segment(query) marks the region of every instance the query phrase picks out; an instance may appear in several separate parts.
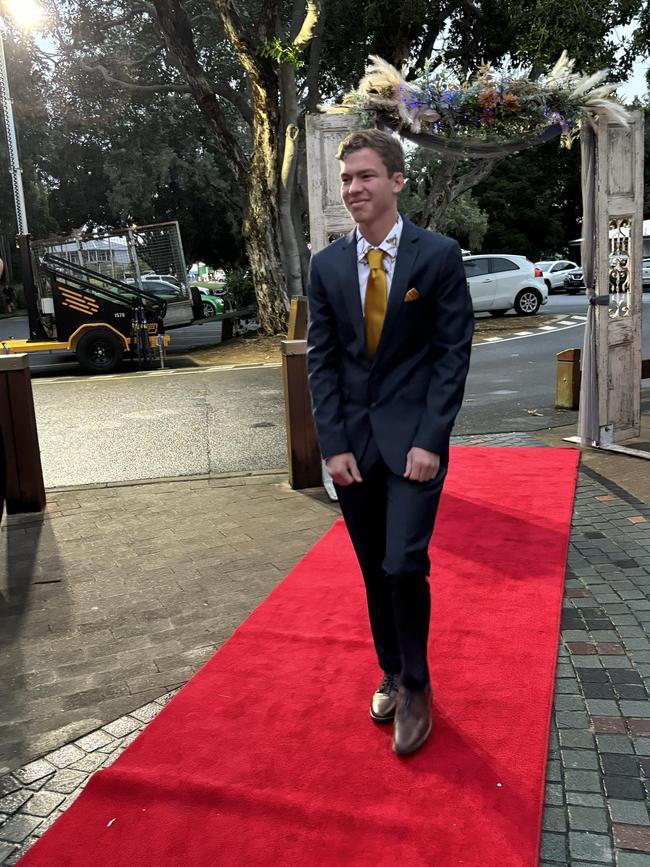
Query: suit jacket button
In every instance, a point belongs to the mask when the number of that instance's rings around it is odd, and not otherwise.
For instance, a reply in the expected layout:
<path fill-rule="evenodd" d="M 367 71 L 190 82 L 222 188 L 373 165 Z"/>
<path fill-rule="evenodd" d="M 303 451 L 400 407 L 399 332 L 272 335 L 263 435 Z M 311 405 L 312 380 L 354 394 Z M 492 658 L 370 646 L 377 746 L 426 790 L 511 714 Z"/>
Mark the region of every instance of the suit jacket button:
<path fill-rule="evenodd" d="M 375 401 L 370 403 L 370 408 L 376 408 L 377 404 L 377 402 Z"/>

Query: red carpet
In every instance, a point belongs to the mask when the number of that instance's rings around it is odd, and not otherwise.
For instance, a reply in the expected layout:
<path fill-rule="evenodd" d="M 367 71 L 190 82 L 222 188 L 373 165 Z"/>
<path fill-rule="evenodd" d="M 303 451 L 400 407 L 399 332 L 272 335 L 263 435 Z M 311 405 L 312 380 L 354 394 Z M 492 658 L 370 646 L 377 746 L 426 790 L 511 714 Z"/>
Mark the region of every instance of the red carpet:
<path fill-rule="evenodd" d="M 317 867 L 450 867 L 533 867 L 538 861 L 546 757 L 564 573 L 578 456 L 573 450 L 455 447 L 433 544 L 431 662 L 437 721 L 428 744 L 411 758 L 399 759 L 390 751 L 390 727 L 374 726 L 366 708 L 378 676 L 369 635 L 361 583 L 344 526 L 339 521 L 111 768 L 96 773 L 79 799 L 19 863 L 24 867 Z"/>

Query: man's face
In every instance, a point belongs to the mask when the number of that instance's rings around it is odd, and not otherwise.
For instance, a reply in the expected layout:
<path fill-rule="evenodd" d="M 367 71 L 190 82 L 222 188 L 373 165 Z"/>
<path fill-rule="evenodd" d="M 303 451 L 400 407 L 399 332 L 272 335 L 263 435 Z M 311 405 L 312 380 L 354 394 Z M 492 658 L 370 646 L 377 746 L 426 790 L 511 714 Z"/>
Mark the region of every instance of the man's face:
<path fill-rule="evenodd" d="M 341 163 L 341 193 L 344 204 L 356 223 L 371 224 L 387 213 L 394 211 L 397 195 L 404 186 L 404 178 L 401 171 L 389 176 L 385 165 L 377 152 L 369 148 L 363 148 L 348 155 Z"/>

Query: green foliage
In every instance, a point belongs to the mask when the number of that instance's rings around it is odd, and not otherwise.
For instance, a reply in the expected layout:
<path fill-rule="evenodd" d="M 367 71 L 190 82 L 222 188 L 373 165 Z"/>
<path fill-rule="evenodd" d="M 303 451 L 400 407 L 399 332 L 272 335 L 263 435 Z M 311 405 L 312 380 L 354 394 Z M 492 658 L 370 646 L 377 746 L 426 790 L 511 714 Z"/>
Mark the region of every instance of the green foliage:
<path fill-rule="evenodd" d="M 243 252 L 241 227 L 246 205 L 243 192 L 214 141 L 191 94 L 121 89 L 88 68 L 101 63 L 109 73 L 133 82 L 185 84 L 176 61 L 166 52 L 155 15 L 144 14 L 135 0 L 56 0 L 63 51 L 56 66 L 49 68 L 31 42 L 9 33 L 6 46 L 23 167 L 30 229 L 37 238 L 80 227 L 179 220 L 188 262 L 199 258 L 214 267 L 226 266 L 236 297 L 252 299 Z M 516 5 L 506 0 L 482 0 L 478 4 L 446 0 L 357 0 L 322 0 L 326 25 L 322 38 L 317 99 L 338 98 L 360 81 L 369 53 L 376 53 L 398 66 L 407 61 L 411 69 L 421 68 L 426 58 L 441 56 L 440 34 L 445 33 L 445 61 L 460 74 L 474 70 L 482 60 L 498 65 L 506 56 L 547 69 L 565 47 L 584 73 L 610 64 L 616 73 L 625 72 L 636 53 L 649 49 L 650 8 L 640 0 L 594 0 L 589 9 L 559 0 L 536 0 Z M 556 142 L 546 149 L 507 159 L 471 196 L 463 196 L 450 206 L 441 223 L 466 246 L 477 248 L 487 212 L 489 223 L 483 249 L 558 253 L 579 231 L 578 152 L 558 153 Z M 251 84 L 210 3 L 200 0 L 192 9 L 198 21 L 192 32 L 201 65 L 212 82 L 228 84 L 236 94 L 246 98 Z M 260 55 L 295 68 L 302 108 L 309 70 L 305 62 L 317 53 L 292 48 L 292 2 L 277 4 L 278 36 L 261 44 Z M 427 200 L 443 182 L 435 158 L 419 150 L 420 162 L 403 196 L 403 210 L 425 223 Z M 0 231 L 13 235 L 15 223 L 4 142 L 0 141 Z M 228 100 L 218 97 L 223 116 L 248 155 L 251 150 L 250 127 Z M 632 20 L 640 12 L 641 18 L 630 47 L 617 61 L 613 29 Z M 252 35 L 268 7 L 266 0 L 241 0 L 240 9 Z M 646 213 L 650 213 L 650 178 L 646 177 Z M 281 143 L 284 130 L 271 131 Z"/>
<path fill-rule="evenodd" d="M 423 228 L 429 228 L 430 219 L 428 210 L 432 191 L 436 185 L 442 162 L 435 152 L 419 148 L 410 147 L 406 155 L 406 184 L 400 196 L 399 207 L 401 213 Z M 469 190 L 448 205 L 437 225 L 436 229 L 456 239 L 463 248 L 468 248 L 474 251 L 479 251 L 488 226 L 488 215 L 482 210 Z"/>
<path fill-rule="evenodd" d="M 483 0 L 479 4 L 453 0 L 416 0 L 397 4 L 391 0 L 358 0 L 352 11 L 349 0 L 324 0 L 326 29 L 324 34 L 321 91 L 323 96 L 338 98 L 359 83 L 369 54 L 377 54 L 399 68 L 405 63 L 411 71 L 420 69 L 428 58 L 443 59 L 461 74 L 472 72 L 483 62 L 498 65 L 507 57 L 518 63 L 532 64 L 537 73 L 552 66 L 565 48 L 576 61 L 576 69 L 586 74 L 609 66 L 615 79 L 627 73 L 635 56 L 642 52 L 647 56 L 650 43 L 650 6 L 643 0 L 595 0 L 587 7 L 581 3 L 568 3 L 563 0 L 531 0 L 525 3 L 514 3 L 509 0 Z M 628 24 L 639 14 L 641 19 L 640 30 L 629 38 L 623 52 L 614 34 L 616 28 Z"/>
<path fill-rule="evenodd" d="M 506 252 L 524 255 L 535 261 L 558 254 L 576 256 L 576 250 L 568 246 L 569 241 L 580 236 L 579 220 L 582 211 L 580 181 L 580 154 L 578 148 L 560 150 L 553 141 L 543 146 L 504 160 L 489 178 L 474 188 L 473 193 L 479 207 L 487 213 L 489 222 L 482 249 L 487 252 Z"/>
<path fill-rule="evenodd" d="M 176 95 L 131 92 L 106 86 L 98 76 L 78 74 L 66 63 L 49 71 L 29 41 L 9 36 L 5 43 L 21 159 L 30 233 L 37 239 L 70 232 L 80 227 L 117 226 L 179 220 L 187 262 L 200 259 L 215 267 L 243 264 L 243 245 L 241 233 L 244 205 L 242 192 L 223 157 L 212 145 L 200 112 L 194 103 Z M 12 193 L 3 130 L 0 137 L 0 232 L 12 238 L 16 232 Z"/>
<path fill-rule="evenodd" d="M 302 59 L 303 47 L 297 47 L 291 43 L 283 43 L 278 36 L 273 39 L 262 42 L 259 48 L 260 55 L 271 59 L 280 64 L 287 63 L 291 65 L 297 70 L 305 66 L 304 60 Z"/>
<path fill-rule="evenodd" d="M 483 243 L 488 227 L 489 219 L 487 214 L 480 208 L 471 191 L 468 191 L 449 204 L 440 219 L 438 229 L 443 233 L 455 238 L 463 248 L 478 252 L 482 249 Z"/>
<path fill-rule="evenodd" d="M 231 309 L 237 309 L 256 304 L 254 284 L 250 271 L 238 268 L 227 271 L 224 286 L 224 290 L 227 306 Z"/>
<path fill-rule="evenodd" d="M 48 153 L 50 146 L 47 135 L 48 117 L 43 95 L 47 90 L 46 70 L 29 42 L 10 32 L 3 37 L 18 140 L 29 229 L 32 234 L 41 237 L 50 233 L 57 227 L 50 211 L 49 192 L 49 179 L 44 168 L 43 157 Z M 13 237 L 17 232 L 13 192 L 9 166 L 4 125 L 0 120 L 0 233 Z"/>

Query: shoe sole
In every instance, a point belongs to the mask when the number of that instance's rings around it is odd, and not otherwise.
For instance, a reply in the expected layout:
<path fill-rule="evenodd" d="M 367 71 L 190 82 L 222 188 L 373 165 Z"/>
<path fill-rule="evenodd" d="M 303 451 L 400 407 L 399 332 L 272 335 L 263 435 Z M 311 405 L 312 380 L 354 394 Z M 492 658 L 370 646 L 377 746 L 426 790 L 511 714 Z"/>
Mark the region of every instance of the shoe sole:
<path fill-rule="evenodd" d="M 398 755 L 408 755 L 413 753 L 419 749 L 425 742 L 429 736 L 431 732 L 432 728 L 432 719 L 427 730 L 419 740 L 407 750 L 400 750 L 396 748 L 395 742 L 393 742 L 392 748 L 394 752 Z"/>
<path fill-rule="evenodd" d="M 373 714 L 372 709 L 370 709 L 369 712 L 370 718 L 375 722 L 379 724 L 383 724 L 388 723 L 393 721 L 395 716 L 395 712 L 389 715 L 385 716 L 380 716 Z"/>

